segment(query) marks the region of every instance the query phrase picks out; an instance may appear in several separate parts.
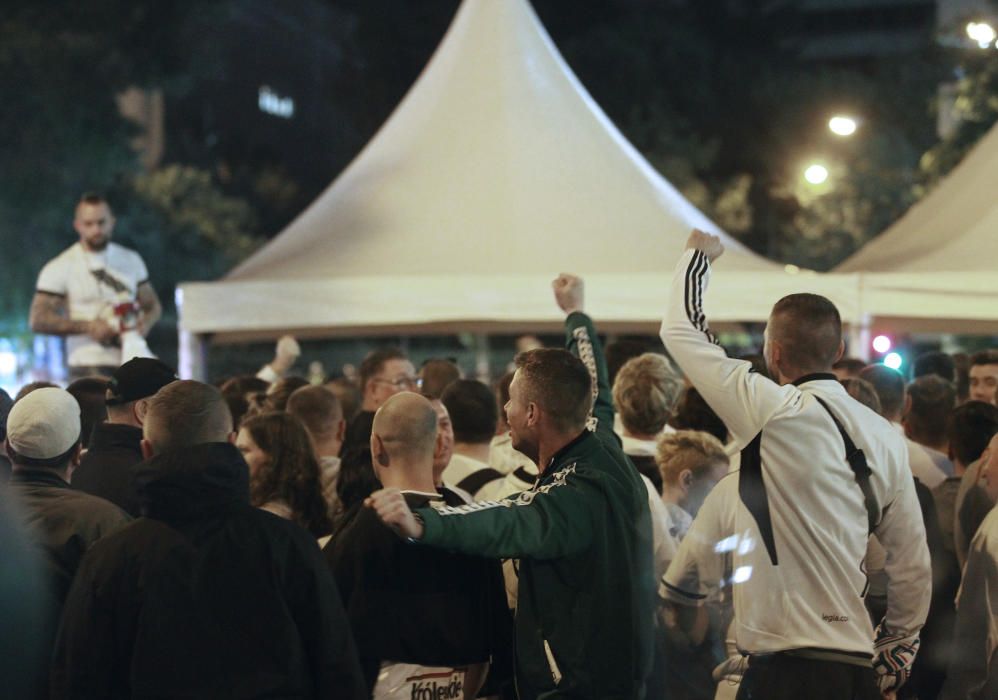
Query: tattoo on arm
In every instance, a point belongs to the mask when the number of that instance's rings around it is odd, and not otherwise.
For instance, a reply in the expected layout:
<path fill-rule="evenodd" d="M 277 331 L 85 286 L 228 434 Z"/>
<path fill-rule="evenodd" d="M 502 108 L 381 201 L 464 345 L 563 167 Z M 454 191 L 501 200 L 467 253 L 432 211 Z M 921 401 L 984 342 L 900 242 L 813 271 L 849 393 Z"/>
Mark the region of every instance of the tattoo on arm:
<path fill-rule="evenodd" d="M 41 292 L 35 292 L 30 311 L 30 326 L 34 332 L 56 335 L 85 334 L 89 331 L 89 322 L 69 320 L 65 297 Z"/>

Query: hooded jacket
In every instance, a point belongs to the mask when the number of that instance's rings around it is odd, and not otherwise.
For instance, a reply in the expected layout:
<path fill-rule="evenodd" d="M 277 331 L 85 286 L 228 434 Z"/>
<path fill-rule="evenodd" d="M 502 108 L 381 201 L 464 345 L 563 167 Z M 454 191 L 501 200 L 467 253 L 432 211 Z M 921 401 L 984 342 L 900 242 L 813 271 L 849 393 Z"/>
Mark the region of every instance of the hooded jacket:
<path fill-rule="evenodd" d="M 299 526 L 248 505 L 248 468 L 236 449 L 228 443 L 211 443 L 164 453 L 135 468 L 135 480 L 144 517 L 103 540 L 86 555 L 67 600 L 53 664 L 52 687 L 53 697 L 143 698 L 162 697 L 209 698 L 360 698 L 365 696 L 355 650 L 337 589 L 313 538 Z"/>

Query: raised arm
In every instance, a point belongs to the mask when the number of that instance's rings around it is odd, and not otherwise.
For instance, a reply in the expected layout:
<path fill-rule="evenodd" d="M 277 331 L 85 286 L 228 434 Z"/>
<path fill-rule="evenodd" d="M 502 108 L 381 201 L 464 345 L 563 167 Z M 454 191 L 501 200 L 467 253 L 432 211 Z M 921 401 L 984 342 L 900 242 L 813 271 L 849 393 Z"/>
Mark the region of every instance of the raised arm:
<path fill-rule="evenodd" d="M 257 372 L 256 377 L 272 384 L 281 379 L 291 368 L 301 354 L 300 345 L 292 335 L 283 335 L 278 340 L 275 347 L 275 355 L 273 360 L 264 366 Z"/>
<path fill-rule="evenodd" d="M 562 273 L 552 284 L 557 304 L 566 314 L 565 328 L 566 334 L 566 349 L 581 359 L 589 372 L 592 384 L 593 405 L 587 427 L 601 437 L 618 443 L 613 431 L 614 410 L 606 363 L 601 343 L 596 333 L 592 320 L 584 311 L 584 283 L 581 277 Z"/>
<path fill-rule="evenodd" d="M 703 300 L 710 278 L 712 264 L 724 251 L 719 238 L 694 229 L 689 238 L 686 250 L 679 260 L 675 271 L 667 308 L 660 333 L 663 342 L 672 357 L 710 406 L 725 423 L 738 445 L 743 446 L 753 439 L 772 415 L 796 396 L 798 392 L 792 387 L 782 387 L 753 371 L 750 362 L 728 358 L 709 329 L 703 310 Z"/>

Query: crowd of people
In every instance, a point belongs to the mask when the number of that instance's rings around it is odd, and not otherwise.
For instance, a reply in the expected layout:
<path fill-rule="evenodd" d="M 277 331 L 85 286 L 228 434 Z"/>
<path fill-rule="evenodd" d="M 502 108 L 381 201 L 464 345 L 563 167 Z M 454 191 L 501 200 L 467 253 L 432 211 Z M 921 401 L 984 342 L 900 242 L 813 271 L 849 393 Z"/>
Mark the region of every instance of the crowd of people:
<path fill-rule="evenodd" d="M 998 698 L 998 350 L 960 357 L 933 352 L 917 359 L 910 381 L 891 368 L 844 357 L 839 313 L 827 299 L 802 293 L 783 298 L 772 309 L 761 357 L 730 358 L 717 343 L 701 309 L 714 261 L 724 250 L 717 238 L 694 231 L 663 306 L 662 348 L 631 341 L 603 345 L 586 310 L 583 280 L 564 274 L 553 282 L 555 303 L 565 314 L 564 348 L 537 348 L 518 354 L 511 372 L 490 384 L 468 377 L 450 359 L 431 359 L 418 368 L 399 348 L 376 349 L 359 364 L 359 379 L 314 384 L 292 374 L 300 349 L 290 337 L 280 340 L 274 360 L 254 375 L 227 377 L 213 385 L 184 379 L 156 358 L 138 357 L 96 374 L 79 370 L 67 388 L 41 382 L 24 386 L 13 399 L 0 391 L 0 479 L 1 617 L 7 626 L 0 656 L 11 697 L 38 698 L 589 698 L 596 699 Z"/>

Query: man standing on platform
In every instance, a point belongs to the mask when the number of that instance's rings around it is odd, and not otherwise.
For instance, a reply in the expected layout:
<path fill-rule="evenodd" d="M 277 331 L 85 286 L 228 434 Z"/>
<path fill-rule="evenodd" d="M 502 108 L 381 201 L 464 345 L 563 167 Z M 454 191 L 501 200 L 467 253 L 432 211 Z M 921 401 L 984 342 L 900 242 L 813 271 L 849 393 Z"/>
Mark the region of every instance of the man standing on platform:
<path fill-rule="evenodd" d="M 48 262 L 40 273 L 30 311 L 30 324 L 33 332 L 66 336 L 70 380 L 90 375 L 110 375 L 122 362 L 136 356 L 150 354 L 143 338 L 161 316 L 161 306 L 142 258 L 135 252 L 110 241 L 116 221 L 107 202 L 100 194 L 84 194 L 77 205 L 73 224 L 80 240 Z"/>

